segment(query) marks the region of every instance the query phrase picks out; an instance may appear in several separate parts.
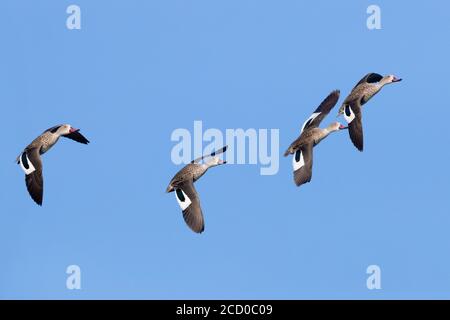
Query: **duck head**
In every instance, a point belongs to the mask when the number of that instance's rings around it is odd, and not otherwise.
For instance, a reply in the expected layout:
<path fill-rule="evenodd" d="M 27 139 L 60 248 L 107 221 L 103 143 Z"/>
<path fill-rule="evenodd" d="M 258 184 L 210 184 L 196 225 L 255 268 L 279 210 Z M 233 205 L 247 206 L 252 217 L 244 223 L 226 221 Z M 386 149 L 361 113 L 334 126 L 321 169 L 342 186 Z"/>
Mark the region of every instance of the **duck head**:
<path fill-rule="evenodd" d="M 57 126 L 50 130 L 51 132 L 61 136 L 70 134 L 78 131 L 80 130 L 72 127 L 72 126 L 68 124 L 64 124 L 64 125 Z"/>
<path fill-rule="evenodd" d="M 402 79 L 397 77 L 396 76 L 391 74 L 392 75 L 388 75 L 384 77 L 383 78 L 380 82 L 382 82 L 384 84 L 389 84 L 398 82 L 402 81 Z"/>
<path fill-rule="evenodd" d="M 348 129 L 349 128 L 345 126 L 338 122 L 334 122 L 330 124 L 327 128 L 329 132 L 332 132 L 342 130 Z"/>

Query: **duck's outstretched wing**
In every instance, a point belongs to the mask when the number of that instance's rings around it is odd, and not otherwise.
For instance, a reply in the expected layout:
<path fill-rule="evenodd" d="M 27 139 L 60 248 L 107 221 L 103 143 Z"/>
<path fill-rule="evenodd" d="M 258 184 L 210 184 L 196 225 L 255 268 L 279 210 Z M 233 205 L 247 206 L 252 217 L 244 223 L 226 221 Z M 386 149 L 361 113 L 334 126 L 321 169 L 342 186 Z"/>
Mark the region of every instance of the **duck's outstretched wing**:
<path fill-rule="evenodd" d="M 340 92 L 339 90 L 335 90 L 330 93 L 322 102 L 317 108 L 314 112 L 304 123 L 302 127 L 301 132 L 308 128 L 318 127 L 323 119 L 328 115 L 331 110 L 336 104 L 339 100 Z"/>
<path fill-rule="evenodd" d="M 65 135 L 62 135 L 63 137 L 68 138 L 80 143 L 85 144 L 89 144 L 90 141 L 83 136 L 78 130 L 75 131 Z"/>
<path fill-rule="evenodd" d="M 27 149 L 20 155 L 18 159 L 18 163 L 21 167 L 25 173 L 25 178 L 27 189 L 31 197 L 37 204 L 41 206 L 43 201 L 43 184 L 42 167 L 42 163 L 38 148 L 30 148 L 32 149 Z"/>
<path fill-rule="evenodd" d="M 350 138 L 355 147 L 360 151 L 363 151 L 363 135 L 362 116 L 362 112 L 361 105 L 356 101 L 352 102 L 352 103 L 344 105 L 344 117 L 348 124 Z"/>
<path fill-rule="evenodd" d="M 202 156 L 191 161 L 191 163 L 197 163 L 208 157 L 213 157 L 220 154 L 225 153 L 228 147 L 227 145 L 217 150 L 212 152 L 211 154 L 205 155 Z"/>
<path fill-rule="evenodd" d="M 310 144 L 304 145 L 295 152 L 293 156 L 293 169 L 294 181 L 297 186 L 301 186 L 303 184 L 310 182 L 312 177 L 313 152 L 313 145 L 311 142 Z"/>
<path fill-rule="evenodd" d="M 380 81 L 383 77 L 383 76 L 377 73 L 369 73 L 363 77 L 354 87 L 352 90 L 359 86 L 360 84 L 365 83 L 376 83 Z"/>
<path fill-rule="evenodd" d="M 199 198 L 192 181 L 187 181 L 175 187 L 175 195 L 178 203 L 182 209 L 183 217 L 186 223 L 194 232 L 199 233 L 204 232 L 204 220 L 201 207 Z"/>

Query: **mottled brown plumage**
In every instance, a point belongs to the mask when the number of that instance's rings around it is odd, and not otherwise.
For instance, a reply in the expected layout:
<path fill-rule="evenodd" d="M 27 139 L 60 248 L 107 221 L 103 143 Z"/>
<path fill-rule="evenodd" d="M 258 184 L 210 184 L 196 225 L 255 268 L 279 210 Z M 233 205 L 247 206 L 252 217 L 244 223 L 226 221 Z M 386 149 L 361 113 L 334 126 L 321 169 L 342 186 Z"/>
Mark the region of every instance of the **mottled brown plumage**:
<path fill-rule="evenodd" d="M 27 189 L 31 197 L 38 205 L 42 205 L 43 199 L 43 186 L 42 163 L 41 156 L 53 147 L 58 141 L 60 137 L 66 137 L 84 144 L 88 144 L 89 142 L 79 131 L 66 124 L 67 125 L 59 125 L 51 128 L 45 131 L 39 136 L 31 142 L 17 158 L 17 163 L 20 164 L 25 173 L 25 178 Z"/>
<path fill-rule="evenodd" d="M 170 182 L 166 192 L 172 192 L 179 185 L 184 182 L 189 181 L 196 182 L 199 178 L 203 176 L 209 168 L 206 164 L 190 163 L 183 168 L 174 176 Z"/>
<path fill-rule="evenodd" d="M 363 137 L 362 114 L 362 106 L 365 104 L 379 92 L 385 85 L 401 81 L 402 80 L 392 75 L 382 76 L 376 73 L 369 73 L 360 80 L 355 86 L 345 100 L 339 110 L 338 115 L 344 114 L 345 119 L 349 125 L 349 131 L 350 139 L 358 150 L 363 151 Z"/>
<path fill-rule="evenodd" d="M 293 160 L 294 178 L 294 183 L 298 186 L 311 181 L 312 175 L 313 151 L 313 147 L 317 145 L 331 133 L 346 128 L 336 121 L 324 129 L 318 127 L 321 122 L 336 104 L 339 98 L 340 92 L 337 90 L 330 93 L 314 112 L 309 119 L 305 121 L 300 135 L 289 147 L 283 156 L 287 156 L 290 154 L 294 154 Z"/>
<path fill-rule="evenodd" d="M 200 203 L 200 200 L 193 184 L 204 175 L 209 168 L 227 163 L 215 156 L 226 151 L 227 147 L 226 146 L 209 155 L 198 158 L 194 160 L 179 171 L 172 179 L 167 187 L 166 192 L 175 192 L 177 200 L 182 210 L 183 216 L 186 223 L 194 232 L 199 233 L 204 232 L 204 219 Z M 210 161 L 202 164 L 197 163 L 207 157 L 211 157 Z"/>

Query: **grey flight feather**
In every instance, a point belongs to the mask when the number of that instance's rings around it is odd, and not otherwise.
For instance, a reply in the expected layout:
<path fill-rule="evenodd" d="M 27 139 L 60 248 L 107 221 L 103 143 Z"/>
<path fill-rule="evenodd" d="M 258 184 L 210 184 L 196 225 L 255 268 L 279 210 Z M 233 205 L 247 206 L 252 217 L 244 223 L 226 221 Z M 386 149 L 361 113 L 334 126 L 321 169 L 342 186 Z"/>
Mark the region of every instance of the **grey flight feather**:
<path fill-rule="evenodd" d="M 201 207 L 199 198 L 192 181 L 186 181 L 177 187 L 177 189 L 181 189 L 190 199 L 191 203 L 186 209 L 182 211 L 184 219 L 186 223 L 190 228 L 192 230 L 197 233 L 202 233 L 204 230 L 204 219 Z"/>
<path fill-rule="evenodd" d="M 338 101 L 340 96 L 340 91 L 338 90 L 334 90 L 326 97 L 316 109 L 313 113 L 320 113 L 316 118 L 309 123 L 308 122 L 304 128 L 304 130 L 305 130 L 309 128 L 315 128 L 319 126 L 323 119 L 327 116 Z"/>
<path fill-rule="evenodd" d="M 359 151 L 363 151 L 363 135 L 362 116 L 362 112 L 361 105 L 355 100 L 354 102 L 350 104 L 350 108 L 351 108 L 355 116 L 355 119 L 348 125 L 349 131 L 349 135 L 351 140 L 354 145 Z"/>
<path fill-rule="evenodd" d="M 304 163 L 304 165 L 293 173 L 294 175 L 294 181 L 297 186 L 301 186 L 303 184 L 310 182 L 312 178 L 313 153 L 313 145 L 311 142 L 310 144 L 302 146 L 297 152 L 301 151 L 303 155 Z"/>
<path fill-rule="evenodd" d="M 42 205 L 43 201 L 43 184 L 42 167 L 42 163 L 38 148 L 34 148 L 32 149 L 27 149 L 24 151 L 35 168 L 35 171 L 25 176 L 25 178 L 27 189 L 31 197 L 38 205 Z"/>

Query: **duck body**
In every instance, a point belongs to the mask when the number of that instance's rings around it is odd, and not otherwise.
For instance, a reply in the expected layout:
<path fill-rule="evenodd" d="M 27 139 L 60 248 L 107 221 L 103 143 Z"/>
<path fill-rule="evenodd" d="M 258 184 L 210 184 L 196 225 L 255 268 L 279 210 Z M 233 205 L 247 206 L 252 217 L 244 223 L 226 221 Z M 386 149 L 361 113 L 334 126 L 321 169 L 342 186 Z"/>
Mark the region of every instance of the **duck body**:
<path fill-rule="evenodd" d="M 51 149 L 58 141 L 61 135 L 55 132 L 54 133 L 48 130 L 51 130 L 49 129 L 43 133 L 38 137 L 31 142 L 25 149 L 24 151 L 29 150 L 36 148 L 38 148 L 40 156 L 41 155 L 42 155 Z"/>
<path fill-rule="evenodd" d="M 199 179 L 206 173 L 209 168 L 209 166 L 205 164 L 190 163 L 182 169 L 173 177 L 168 186 L 166 190 L 168 193 L 172 192 L 181 184 L 187 181 L 192 181 L 192 183 L 196 182 Z"/>
<path fill-rule="evenodd" d="M 357 87 L 347 96 L 342 105 L 340 109 L 343 111 L 344 106 L 350 104 L 358 103 L 362 106 L 364 105 L 378 93 L 383 88 L 384 84 L 382 85 L 378 83 L 373 84 L 367 83 L 363 83 Z"/>
<path fill-rule="evenodd" d="M 297 150 L 303 146 L 311 144 L 315 147 L 317 145 L 328 136 L 332 132 L 325 128 L 326 129 L 318 128 L 311 128 L 311 129 L 303 131 L 299 137 L 293 142 L 283 156 L 288 156 L 289 154 L 293 154 Z"/>

